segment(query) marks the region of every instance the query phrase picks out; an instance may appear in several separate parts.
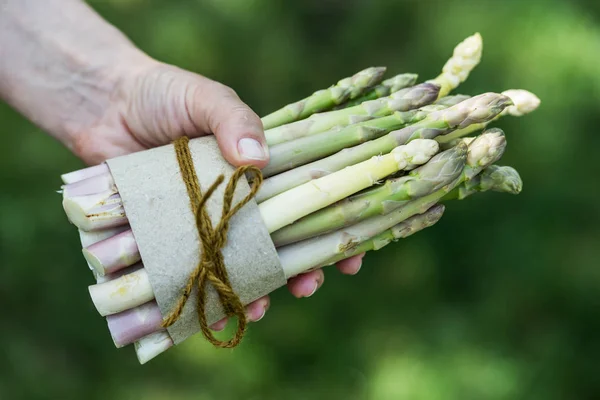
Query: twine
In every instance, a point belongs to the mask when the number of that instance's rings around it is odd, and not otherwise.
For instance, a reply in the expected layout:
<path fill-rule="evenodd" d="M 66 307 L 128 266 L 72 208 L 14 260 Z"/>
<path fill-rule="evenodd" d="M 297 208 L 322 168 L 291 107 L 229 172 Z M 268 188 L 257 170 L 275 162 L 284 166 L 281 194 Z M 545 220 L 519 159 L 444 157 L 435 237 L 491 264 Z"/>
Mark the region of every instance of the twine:
<path fill-rule="evenodd" d="M 190 276 L 181 296 L 172 312 L 165 319 L 161 325 L 165 328 L 172 326 L 180 317 L 194 287 L 198 287 L 198 297 L 197 308 L 199 323 L 204 337 L 211 343 L 217 347 L 230 348 L 236 347 L 241 341 L 246 331 L 247 325 L 247 320 L 244 306 L 239 297 L 232 289 L 221 250 L 226 244 L 230 219 L 255 196 L 263 180 L 260 170 L 253 166 L 243 166 L 236 169 L 229 181 L 224 193 L 221 219 L 215 229 L 204 206 L 217 187 L 224 181 L 224 176 L 220 175 L 203 196 L 189 147 L 189 137 L 183 137 L 173 142 L 182 177 L 189 195 L 191 208 L 195 216 L 197 228 L 200 240 L 200 261 Z M 209 282 L 215 288 L 227 317 L 237 316 L 237 329 L 234 336 L 225 342 L 217 339 L 209 328 L 205 313 L 206 301 L 206 286 Z M 249 171 L 254 177 L 250 192 L 244 199 L 232 207 L 234 193 L 238 182 Z"/>

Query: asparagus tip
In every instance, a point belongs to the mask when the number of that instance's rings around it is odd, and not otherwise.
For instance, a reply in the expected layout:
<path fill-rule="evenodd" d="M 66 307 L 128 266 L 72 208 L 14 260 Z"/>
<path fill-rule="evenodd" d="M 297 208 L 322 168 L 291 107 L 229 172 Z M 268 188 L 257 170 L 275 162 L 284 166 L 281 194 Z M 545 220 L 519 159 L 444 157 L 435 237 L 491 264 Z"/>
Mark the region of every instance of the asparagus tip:
<path fill-rule="evenodd" d="M 528 114 L 536 110 L 540 106 L 541 100 L 534 94 L 526 90 L 520 89 L 512 89 L 503 92 L 502 94 L 508 97 L 512 100 L 513 104 L 512 106 L 508 107 L 505 111 L 507 114 L 518 117 Z"/>

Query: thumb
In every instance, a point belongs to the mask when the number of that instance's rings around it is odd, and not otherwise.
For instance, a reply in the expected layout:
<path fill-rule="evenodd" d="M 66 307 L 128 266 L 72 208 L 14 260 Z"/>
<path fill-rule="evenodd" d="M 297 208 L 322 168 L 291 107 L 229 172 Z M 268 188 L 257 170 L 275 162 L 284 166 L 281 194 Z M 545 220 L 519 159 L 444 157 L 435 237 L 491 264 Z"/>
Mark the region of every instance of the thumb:
<path fill-rule="evenodd" d="M 236 166 L 246 165 L 250 164 L 262 168 L 268 164 L 269 156 L 261 120 L 238 96 L 231 88 L 217 82 L 204 78 L 199 82 L 195 90 L 188 91 L 186 98 L 186 105 L 190 112 L 190 116 L 195 126 L 199 127 L 201 131 L 211 132 L 215 135 L 222 153 L 227 161 Z"/>

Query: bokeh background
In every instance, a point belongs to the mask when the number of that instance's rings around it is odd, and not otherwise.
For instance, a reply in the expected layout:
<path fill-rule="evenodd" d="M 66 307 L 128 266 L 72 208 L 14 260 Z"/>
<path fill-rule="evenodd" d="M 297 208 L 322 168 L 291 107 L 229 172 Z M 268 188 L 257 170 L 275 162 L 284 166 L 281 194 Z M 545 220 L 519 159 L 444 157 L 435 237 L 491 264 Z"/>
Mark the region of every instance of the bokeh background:
<path fill-rule="evenodd" d="M 146 399 L 151 400 L 226 399 L 423 399 L 600 399 L 600 259 L 599 150 L 600 142 L 600 2 L 567 0 L 442 1 L 328 0 L 277 1 L 273 0 L 96 0 L 92 5 L 153 57 L 208 76 L 235 88 L 243 99 L 262 115 L 369 65 L 388 65 L 389 73 L 418 72 L 423 79 L 435 77 L 458 41 L 479 30 L 485 42 L 483 62 L 457 91 L 468 94 L 517 88 L 532 90 L 542 99 L 542 107 L 530 117 L 500 120 L 510 143 L 502 163 L 518 168 L 525 183 L 522 195 L 483 194 L 450 204 L 443 219 L 435 227 L 368 256 L 358 277 L 341 276 L 335 269 L 327 271 L 325 287 L 309 299 L 296 300 L 284 289 L 274 294 L 271 309 L 260 323 L 253 325 L 242 347 L 231 351 L 213 349 L 200 338 L 191 340 L 140 368 L 131 348 L 115 350 L 103 319 L 97 315 L 86 290 L 93 280 L 79 252 L 76 230 L 66 222 L 56 190 L 60 184 L 59 174 L 83 166 L 75 157 L 4 104 L 0 104 L 0 308 L 0 399 Z"/>

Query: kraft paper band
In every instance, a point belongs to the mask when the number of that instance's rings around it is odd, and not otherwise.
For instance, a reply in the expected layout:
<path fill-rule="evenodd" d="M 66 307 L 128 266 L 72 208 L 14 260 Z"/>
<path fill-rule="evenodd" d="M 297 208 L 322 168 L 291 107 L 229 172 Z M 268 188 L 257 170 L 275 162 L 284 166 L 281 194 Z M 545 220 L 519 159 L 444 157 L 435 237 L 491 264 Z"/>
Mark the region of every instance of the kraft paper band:
<path fill-rule="evenodd" d="M 181 176 L 173 145 L 168 145 L 116 158 L 107 161 L 123 202 L 125 210 L 163 317 L 169 314 L 178 300 L 191 273 L 199 262 L 199 240 L 194 216 L 190 207 L 188 194 Z M 260 215 L 256 202 L 253 200 L 236 213 L 231 220 L 227 243 L 222 251 L 232 287 L 245 305 L 285 285 L 286 279 L 274 246 Z M 189 146 L 202 190 L 206 191 L 219 175 L 223 174 L 227 183 L 235 169 L 222 156 L 213 135 L 191 140 Z M 177 345 L 200 330 L 196 309 L 197 293 L 195 289 L 185 307 L 179 320 L 167 330 Z M 209 324 L 216 322 L 225 316 L 215 290 L 210 286 L 207 291 L 207 302 L 206 313 Z M 218 224 L 221 215 L 223 194 L 226 185 L 221 185 L 210 198 L 205 207 L 214 225 Z M 244 181 L 238 184 L 234 198 L 235 204 L 249 193 L 248 183 Z"/>

